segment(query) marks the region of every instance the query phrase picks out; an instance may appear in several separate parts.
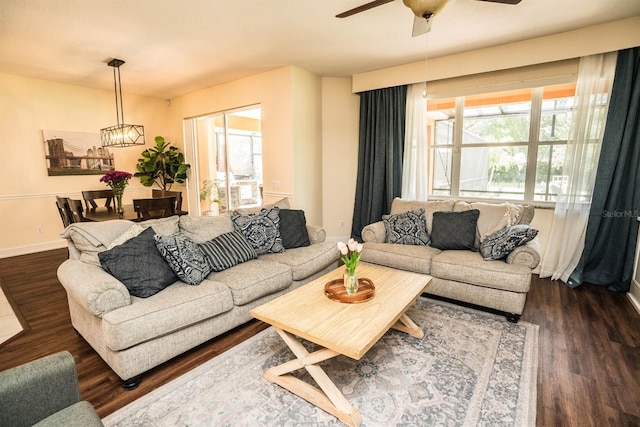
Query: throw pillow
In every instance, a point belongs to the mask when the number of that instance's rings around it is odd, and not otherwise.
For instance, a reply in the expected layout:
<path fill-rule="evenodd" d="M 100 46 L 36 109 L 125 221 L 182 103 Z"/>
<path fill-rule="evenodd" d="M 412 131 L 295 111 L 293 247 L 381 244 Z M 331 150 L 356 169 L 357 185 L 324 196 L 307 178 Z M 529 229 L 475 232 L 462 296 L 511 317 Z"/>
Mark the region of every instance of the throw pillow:
<path fill-rule="evenodd" d="M 155 233 L 152 228 L 148 228 L 137 236 L 114 248 L 97 254 L 103 269 L 116 278 L 126 286 L 132 296 L 144 298 L 155 294 L 179 279 L 156 248 L 154 237 Z"/>
<path fill-rule="evenodd" d="M 431 246 L 435 247 L 442 250 L 469 250 L 476 251 L 475 242 L 477 222 L 479 215 L 479 210 L 473 209 L 468 211 L 456 212 L 434 212 L 433 219 L 431 237 Z"/>
<path fill-rule="evenodd" d="M 238 264 L 257 258 L 257 255 L 254 249 L 247 241 L 241 233 L 237 231 L 225 233 L 209 241 L 202 243 L 199 245 L 206 257 L 212 270 L 218 272 L 232 267 Z"/>
<path fill-rule="evenodd" d="M 306 226 L 306 218 L 303 210 L 279 209 L 280 220 L 280 224 L 279 228 L 283 247 L 287 249 L 308 246 L 311 244 Z"/>
<path fill-rule="evenodd" d="M 430 238 L 428 234 L 424 208 L 406 211 L 398 214 L 383 215 L 382 220 L 384 224 L 386 233 L 386 242 L 391 243 L 410 245 L 420 245 L 425 246 L 429 244 Z"/>
<path fill-rule="evenodd" d="M 155 243 L 158 250 L 171 268 L 182 281 L 191 285 L 199 285 L 211 272 L 211 268 L 205 255 L 197 244 L 183 234 L 177 233 L 169 236 L 155 235 Z"/>
<path fill-rule="evenodd" d="M 268 209 L 263 208 L 260 212 L 242 215 L 235 212 L 230 216 L 237 231 L 241 232 L 254 249 L 258 255 L 269 253 L 279 253 L 284 252 L 285 248 L 282 244 L 279 227 L 280 219 L 279 212 L 280 208 L 276 206 Z"/>
<path fill-rule="evenodd" d="M 532 228 L 528 225 L 524 224 L 520 224 L 505 228 L 496 232 L 484 239 L 480 247 L 480 251 L 484 260 L 496 260 L 504 258 L 517 247 L 530 241 L 536 237 L 538 233 L 537 229 Z"/>

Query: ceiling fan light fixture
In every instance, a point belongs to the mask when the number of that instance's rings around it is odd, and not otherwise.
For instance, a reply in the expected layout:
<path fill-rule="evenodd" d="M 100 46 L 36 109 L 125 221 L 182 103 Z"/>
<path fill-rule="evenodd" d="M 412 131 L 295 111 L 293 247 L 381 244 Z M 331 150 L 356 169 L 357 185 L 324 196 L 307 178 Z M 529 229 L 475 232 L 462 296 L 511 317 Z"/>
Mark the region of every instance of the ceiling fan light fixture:
<path fill-rule="evenodd" d="M 138 145 L 145 145 L 144 133 L 144 129 L 142 125 L 125 124 L 124 120 L 120 74 L 120 66 L 126 62 L 119 59 L 112 59 L 107 65 L 113 67 L 114 77 L 114 86 L 116 105 L 117 124 L 100 130 L 101 140 L 102 147 L 122 147 Z"/>
<path fill-rule="evenodd" d="M 404 5 L 410 8 L 416 16 L 416 17 L 428 19 L 432 16 L 440 12 L 448 2 L 450 0 L 403 0 Z"/>

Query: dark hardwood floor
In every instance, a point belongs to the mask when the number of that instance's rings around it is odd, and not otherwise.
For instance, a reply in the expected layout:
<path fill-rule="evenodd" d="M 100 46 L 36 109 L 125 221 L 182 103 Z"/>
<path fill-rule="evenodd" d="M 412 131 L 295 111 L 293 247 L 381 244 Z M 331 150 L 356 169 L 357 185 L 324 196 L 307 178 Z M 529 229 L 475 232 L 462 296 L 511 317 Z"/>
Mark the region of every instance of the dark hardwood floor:
<path fill-rule="evenodd" d="M 537 426 L 640 426 L 640 316 L 631 305 L 624 294 L 610 292 L 599 287 L 586 285 L 571 291 L 564 284 L 534 277 L 521 320 L 540 325 L 540 343 L 537 400 Z M 0 278 L 30 329 L 0 346 L 0 371 L 60 350 L 69 350 L 75 357 L 82 397 L 93 404 L 101 418 L 228 349 L 265 328 L 264 324 L 253 321 L 184 354 L 145 374 L 139 389 L 127 392 L 121 386 L 118 378 L 84 340 L 75 333 L 71 326 L 65 293 L 56 276 L 56 268 L 67 258 L 66 248 L 10 258 L 0 259 Z"/>

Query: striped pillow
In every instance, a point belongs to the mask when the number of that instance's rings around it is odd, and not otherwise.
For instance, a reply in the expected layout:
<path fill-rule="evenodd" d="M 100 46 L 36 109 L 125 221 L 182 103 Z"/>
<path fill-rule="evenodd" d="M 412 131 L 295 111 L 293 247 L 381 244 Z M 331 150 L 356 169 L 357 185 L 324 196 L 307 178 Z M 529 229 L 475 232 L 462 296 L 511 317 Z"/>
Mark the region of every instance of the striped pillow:
<path fill-rule="evenodd" d="M 226 233 L 206 242 L 199 244 L 207 259 L 212 270 L 218 272 L 232 267 L 240 263 L 257 258 L 256 252 L 241 233 L 236 231 Z"/>

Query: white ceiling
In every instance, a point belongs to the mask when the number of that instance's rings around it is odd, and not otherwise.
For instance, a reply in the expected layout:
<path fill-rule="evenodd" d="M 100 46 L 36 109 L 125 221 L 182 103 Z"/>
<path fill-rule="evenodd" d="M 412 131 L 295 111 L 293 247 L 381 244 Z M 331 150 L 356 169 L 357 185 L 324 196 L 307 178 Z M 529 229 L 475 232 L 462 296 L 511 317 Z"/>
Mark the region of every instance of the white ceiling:
<path fill-rule="evenodd" d="M 322 76 L 340 77 L 424 59 L 426 50 L 429 58 L 551 34 L 640 15 L 640 0 L 524 0 L 516 6 L 473 0 L 452 0 L 435 19 L 429 36 L 411 37 L 413 13 L 398 0 L 345 19 L 334 18 L 336 14 L 369 1 L 366 0 L 0 0 L 0 72 L 103 89 L 113 89 L 112 69 L 105 64 L 113 57 L 127 61 L 121 68 L 123 91 L 163 99 L 170 99 L 196 90 L 287 65 L 293 65 Z"/>

